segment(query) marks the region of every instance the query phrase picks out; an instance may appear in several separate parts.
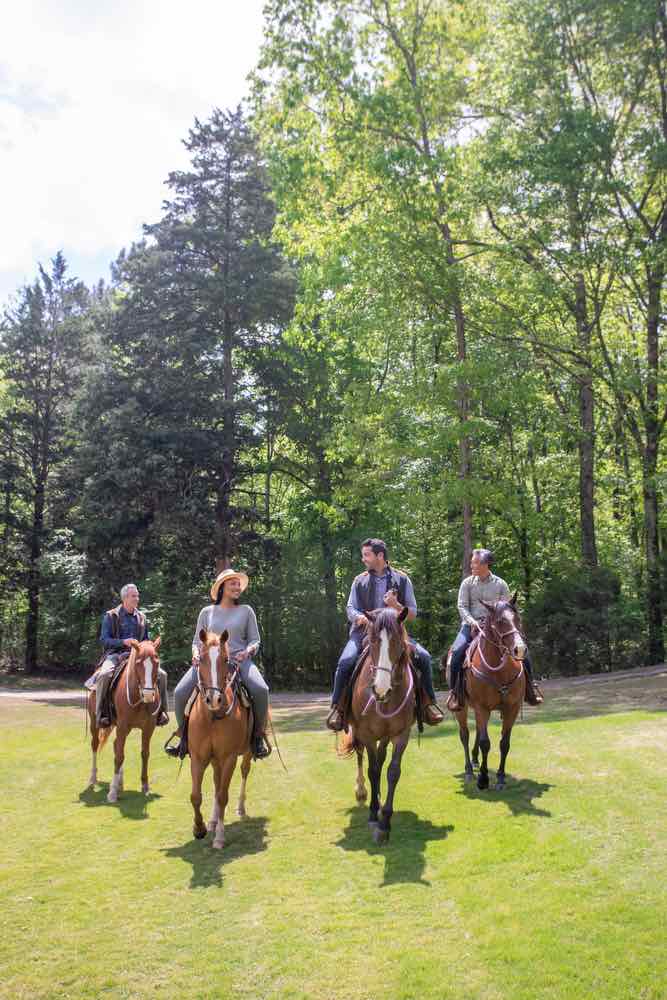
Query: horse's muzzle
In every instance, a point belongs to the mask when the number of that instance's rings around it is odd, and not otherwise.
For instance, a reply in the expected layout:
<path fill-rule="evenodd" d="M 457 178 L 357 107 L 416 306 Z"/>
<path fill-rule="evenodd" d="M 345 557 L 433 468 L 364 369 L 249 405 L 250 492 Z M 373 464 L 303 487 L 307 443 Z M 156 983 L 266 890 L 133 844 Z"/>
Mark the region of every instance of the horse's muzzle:
<path fill-rule="evenodd" d="M 223 701 L 221 692 L 208 692 L 205 697 L 205 702 L 207 706 L 211 711 L 215 712 L 221 709 Z"/>
<path fill-rule="evenodd" d="M 392 689 L 390 686 L 381 696 L 377 691 L 377 690 L 373 684 L 372 688 L 372 692 L 374 696 L 377 703 L 382 704 L 386 703 L 388 701 L 391 694 Z"/>

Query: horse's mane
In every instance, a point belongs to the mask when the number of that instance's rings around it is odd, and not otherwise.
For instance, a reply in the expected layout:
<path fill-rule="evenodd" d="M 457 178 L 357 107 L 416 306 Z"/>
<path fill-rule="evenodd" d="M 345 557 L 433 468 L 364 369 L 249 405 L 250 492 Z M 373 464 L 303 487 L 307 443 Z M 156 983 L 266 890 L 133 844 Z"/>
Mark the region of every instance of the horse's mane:
<path fill-rule="evenodd" d="M 397 612 L 391 608 L 382 608 L 374 618 L 372 622 L 374 630 L 378 633 L 384 628 L 391 632 L 403 635 L 404 631 L 403 623 L 399 621 Z"/>

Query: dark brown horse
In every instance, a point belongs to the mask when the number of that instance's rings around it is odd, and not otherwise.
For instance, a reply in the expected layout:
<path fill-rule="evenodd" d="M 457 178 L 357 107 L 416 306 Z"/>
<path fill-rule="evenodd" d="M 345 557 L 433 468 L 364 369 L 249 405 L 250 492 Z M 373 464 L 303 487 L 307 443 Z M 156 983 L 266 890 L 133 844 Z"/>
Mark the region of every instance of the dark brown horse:
<path fill-rule="evenodd" d="M 401 771 L 401 758 L 408 743 L 416 705 L 413 678 L 409 663 L 410 650 L 407 633 L 403 624 L 408 612 L 406 607 L 398 614 L 391 608 L 365 613 L 368 620 L 368 650 L 354 685 L 350 714 L 350 732 L 347 744 L 356 751 L 358 768 L 357 772 L 356 797 L 359 803 L 367 798 L 363 772 L 363 754 L 365 748 L 368 758 L 368 776 L 371 787 L 369 822 L 376 843 L 384 843 L 389 839 L 394 795 Z M 392 758 L 387 771 L 387 796 L 384 804 L 380 809 L 380 790 L 381 774 L 390 741 L 393 746 Z"/>
<path fill-rule="evenodd" d="M 126 737 L 133 728 L 141 729 L 142 747 L 141 751 L 142 759 L 141 781 L 143 794 L 149 793 L 148 764 L 150 749 L 150 741 L 156 725 L 157 716 L 162 707 L 157 682 L 159 662 L 158 651 L 161 639 L 157 637 L 154 641 L 132 641 L 130 654 L 122 670 L 113 694 L 116 720 L 111 727 L 98 730 L 96 719 L 96 690 L 89 691 L 87 703 L 91 732 L 92 766 L 88 787 L 93 787 L 97 780 L 97 754 L 105 745 L 115 725 L 116 735 L 114 742 L 114 775 L 107 796 L 108 802 L 116 802 L 119 794 L 123 789 L 123 766 Z"/>
<path fill-rule="evenodd" d="M 236 668 L 230 668 L 228 633 L 225 629 L 221 636 L 203 629 L 200 631 L 201 655 L 198 667 L 198 683 L 199 695 L 190 713 L 188 731 L 188 742 L 191 759 L 192 792 L 191 798 L 194 814 L 194 837 L 203 838 L 207 831 L 201 811 L 203 777 L 209 762 L 213 764 L 215 791 L 214 809 L 207 829 L 215 834 L 212 846 L 217 849 L 224 848 L 224 815 L 229 795 L 229 787 L 239 756 L 243 757 L 241 767 L 242 780 L 237 810 L 238 816 L 245 816 L 246 784 L 252 761 L 251 744 L 252 726 L 249 709 L 244 706 L 232 681 Z"/>
<path fill-rule="evenodd" d="M 505 763 L 510 748 L 511 732 L 524 699 L 526 680 L 522 661 L 526 653 L 526 645 L 522 635 L 520 618 L 515 604 L 516 594 L 511 601 L 483 602 L 489 613 L 480 631 L 468 648 L 465 667 L 465 681 L 466 703 L 460 711 L 454 713 L 459 725 L 459 733 L 465 755 L 465 782 L 473 779 L 473 765 L 469 752 L 468 703 L 473 710 L 476 721 L 475 752 L 478 746 L 483 756 L 477 782 L 478 789 L 489 788 L 488 761 L 490 746 L 488 723 L 491 712 L 498 708 L 502 718 L 502 733 L 500 743 L 500 759 L 495 788 L 502 791 L 505 784 Z"/>

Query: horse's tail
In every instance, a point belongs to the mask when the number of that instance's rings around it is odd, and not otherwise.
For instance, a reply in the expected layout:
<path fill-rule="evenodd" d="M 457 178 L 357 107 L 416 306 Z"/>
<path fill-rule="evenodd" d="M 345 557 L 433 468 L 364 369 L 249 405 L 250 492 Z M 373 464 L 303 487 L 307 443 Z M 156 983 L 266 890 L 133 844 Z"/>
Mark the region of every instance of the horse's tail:
<path fill-rule="evenodd" d="M 347 759 L 355 753 L 359 746 L 355 737 L 352 727 L 350 726 L 347 732 L 343 732 L 340 743 L 337 738 L 335 749 L 336 755 L 339 759 Z"/>

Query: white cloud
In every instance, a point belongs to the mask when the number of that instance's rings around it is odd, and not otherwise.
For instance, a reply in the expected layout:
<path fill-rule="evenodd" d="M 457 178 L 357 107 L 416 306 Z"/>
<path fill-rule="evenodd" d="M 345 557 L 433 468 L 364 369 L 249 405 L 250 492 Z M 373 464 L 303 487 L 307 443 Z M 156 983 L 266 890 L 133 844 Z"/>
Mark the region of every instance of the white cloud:
<path fill-rule="evenodd" d="M 171 0 L 120 0 L 106 5 L 88 0 L 14 0 L 11 15 L 5 13 L 0 48 L 0 301 L 36 272 L 37 261 L 45 262 L 62 248 L 79 276 L 90 282 L 107 274 L 99 265 L 141 235 L 141 224 L 157 219 L 166 190 L 163 184 L 168 172 L 187 163 L 181 142 L 196 117 L 207 118 L 214 106 L 234 107 L 246 93 L 245 78 L 256 62 L 261 38 L 261 0 L 189 0 L 188 4 Z"/>

